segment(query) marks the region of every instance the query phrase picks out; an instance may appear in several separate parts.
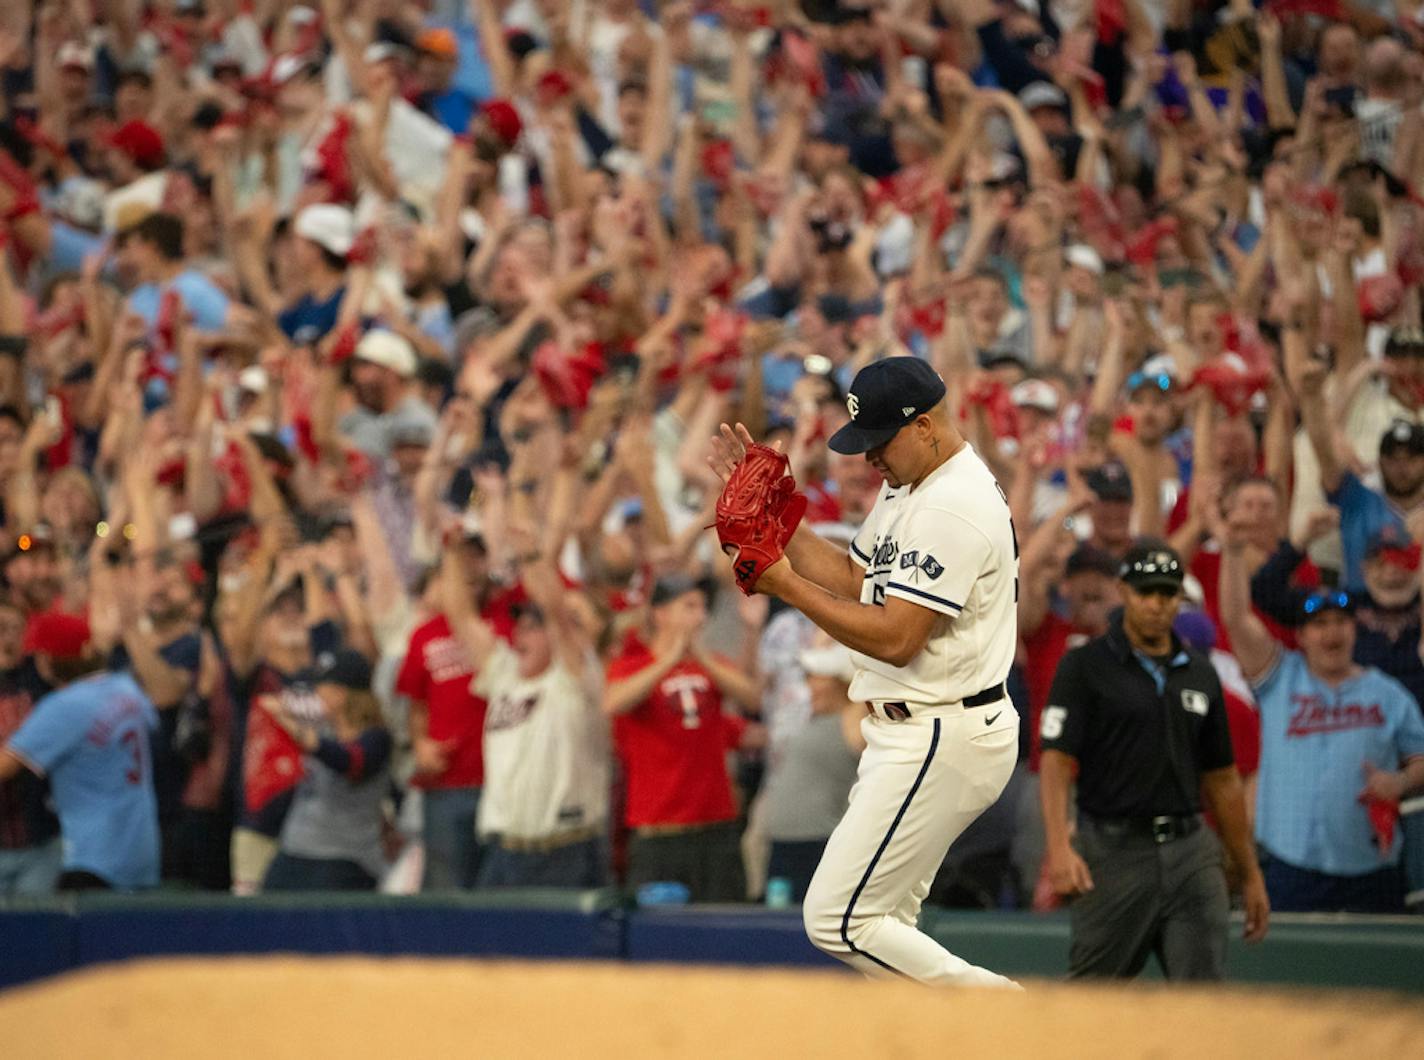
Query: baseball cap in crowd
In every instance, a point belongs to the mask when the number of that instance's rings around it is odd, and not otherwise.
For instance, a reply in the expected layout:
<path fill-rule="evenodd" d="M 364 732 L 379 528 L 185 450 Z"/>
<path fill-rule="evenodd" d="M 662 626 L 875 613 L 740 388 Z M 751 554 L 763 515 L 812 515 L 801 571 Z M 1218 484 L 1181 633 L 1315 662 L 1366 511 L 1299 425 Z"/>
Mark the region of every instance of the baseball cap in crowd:
<path fill-rule="evenodd" d="M 1177 382 L 1176 365 L 1170 356 L 1159 355 L 1146 359 L 1139 368 L 1128 376 L 1125 383 L 1125 391 L 1130 397 L 1144 387 L 1157 389 L 1165 393 L 1171 390 Z"/>
<path fill-rule="evenodd" d="M 454 34 L 449 28 L 431 28 L 423 31 L 416 37 L 416 50 L 440 59 L 454 61 L 458 56 L 458 43 Z"/>
<path fill-rule="evenodd" d="M 1390 330 L 1384 348 L 1384 356 L 1388 358 L 1407 357 L 1424 357 L 1424 328 L 1400 326 Z"/>
<path fill-rule="evenodd" d="M 400 60 L 404 58 L 407 49 L 397 42 L 383 39 L 375 41 L 368 45 L 363 54 L 364 61 L 369 64 L 374 64 L 390 60 Z"/>
<path fill-rule="evenodd" d="M 86 46 L 76 41 L 68 41 L 61 45 L 56 54 L 56 63 L 61 69 L 66 68 L 81 69 L 88 72 L 93 70 L 95 63 L 93 52 Z"/>
<path fill-rule="evenodd" d="M 1356 610 L 1355 600 L 1349 593 L 1339 590 L 1317 590 L 1303 598 L 1300 604 L 1298 619 L 1302 625 L 1314 620 L 1327 613 L 1336 611 L 1354 615 Z"/>
<path fill-rule="evenodd" d="M 1371 535 L 1366 546 L 1365 555 L 1367 559 L 1379 559 L 1387 563 L 1408 571 L 1417 571 L 1421 563 L 1421 544 L 1415 541 L 1405 529 L 1395 523 L 1386 523 Z"/>
<path fill-rule="evenodd" d="M 481 111 L 491 129 L 507 146 L 512 147 L 517 143 L 522 131 L 522 121 L 515 107 L 507 99 L 491 99 L 482 104 Z"/>
<path fill-rule="evenodd" d="M 1080 573 L 1094 572 L 1113 578 L 1119 577 L 1120 564 L 1113 556 L 1104 550 L 1091 545 L 1082 544 L 1067 559 L 1065 569 L 1065 577 L 1070 578 Z"/>
<path fill-rule="evenodd" d="M 223 71 L 231 71 L 240 74 L 245 70 L 241 57 L 235 52 L 220 44 L 209 56 L 208 65 L 211 72 L 216 75 Z"/>
<path fill-rule="evenodd" d="M 350 690 L 370 690 L 373 670 L 367 660 L 359 653 L 348 648 L 342 648 L 334 652 L 324 653 L 319 659 L 312 677 L 313 684 L 333 684 Z"/>
<path fill-rule="evenodd" d="M 994 371 L 1007 368 L 1025 372 L 1028 368 L 1024 355 L 1008 347 L 983 351 L 979 355 L 979 366 L 986 371 Z"/>
<path fill-rule="evenodd" d="M 468 510 L 462 513 L 456 525 L 456 533 L 460 541 L 484 545 L 485 541 L 482 522 L 477 512 Z"/>
<path fill-rule="evenodd" d="M 310 240 L 337 257 L 345 257 L 350 251 L 355 239 L 355 223 L 353 213 L 348 209 L 339 205 L 322 203 L 307 206 L 298 213 L 293 224 L 293 231 L 297 236 Z"/>
<path fill-rule="evenodd" d="M 1059 399 L 1057 390 L 1049 383 L 1042 379 L 1027 379 L 1016 385 L 1010 392 L 1011 401 L 1017 408 L 1031 408 L 1050 415 L 1058 413 Z"/>
<path fill-rule="evenodd" d="M 303 54 L 285 54 L 280 56 L 272 63 L 267 79 L 273 87 L 281 87 L 299 76 L 313 76 L 320 72 L 320 64 L 311 56 Z"/>
<path fill-rule="evenodd" d="M 1381 438 L 1379 448 L 1380 456 L 1391 454 L 1401 449 L 1407 450 L 1410 455 L 1424 455 L 1424 425 L 1413 423 L 1407 420 L 1397 419 L 1390 425 Z"/>
<path fill-rule="evenodd" d="M 1126 393 L 1130 396 L 1136 395 L 1140 391 L 1144 389 L 1154 389 L 1166 393 L 1171 390 L 1175 382 L 1174 376 L 1165 372 L 1148 372 L 1144 370 L 1138 370 L 1128 376 L 1125 385 Z"/>
<path fill-rule="evenodd" d="M 135 164 L 144 169 L 162 168 L 166 156 L 164 142 L 157 130 L 143 120 L 133 119 L 122 125 L 108 137 L 108 145 L 123 153 Z"/>
<path fill-rule="evenodd" d="M 1101 256 L 1094 248 L 1085 244 L 1075 244 L 1068 247 L 1065 252 L 1065 260 L 1068 265 L 1082 268 L 1098 276 L 1102 276 L 1105 272 L 1105 266 Z"/>
<path fill-rule="evenodd" d="M 81 615 L 58 612 L 43 612 L 32 617 L 27 624 L 22 643 L 22 650 L 27 654 L 41 654 L 60 659 L 82 658 L 92 636 L 87 619 Z"/>
<path fill-rule="evenodd" d="M 1186 645 L 1198 651 L 1208 652 L 1217 646 L 1218 635 L 1216 625 L 1208 615 L 1201 611 L 1183 609 L 1173 621 L 1173 630 Z"/>
<path fill-rule="evenodd" d="M 394 332 L 384 329 L 373 329 L 365 334 L 358 343 L 354 353 L 356 359 L 385 367 L 406 379 L 415 375 L 417 364 L 416 354 L 408 341 Z"/>
<path fill-rule="evenodd" d="M 853 322 L 856 318 L 855 310 L 849 299 L 842 295 L 831 293 L 820 295 L 817 301 L 817 308 L 820 314 L 828 324 L 840 324 Z"/>
<path fill-rule="evenodd" d="M 1068 99 L 1065 93 L 1055 85 L 1046 81 L 1035 81 L 1024 87 L 1018 94 L 1019 103 L 1028 111 L 1043 107 L 1051 107 L 1059 109 L 1068 109 Z"/>
<path fill-rule="evenodd" d="M 1119 568 L 1118 577 L 1133 589 L 1141 591 L 1166 588 L 1176 591 L 1181 589 L 1185 574 L 1180 558 L 1174 550 L 1158 541 L 1135 545 L 1128 551 Z"/>
<path fill-rule="evenodd" d="M 1133 498 L 1133 490 L 1131 480 L 1125 465 L 1116 461 L 1110 461 L 1088 471 L 1084 476 L 1085 483 L 1101 501 L 1119 501 L 1130 502 Z"/>
<path fill-rule="evenodd" d="M 660 607 L 690 592 L 697 591 L 706 593 L 707 588 L 704 582 L 695 579 L 689 574 L 682 572 L 673 572 L 660 577 L 655 583 L 650 598 L 651 607 Z"/>
<path fill-rule="evenodd" d="M 508 27 L 505 31 L 505 45 L 516 60 L 521 60 L 531 53 L 540 49 L 540 41 L 526 29 L 519 27 Z"/>
<path fill-rule="evenodd" d="M 250 365 L 243 368 L 237 376 L 237 384 L 240 389 L 251 394 L 260 395 L 266 393 L 269 385 L 269 378 L 266 369 L 260 365 Z"/>
<path fill-rule="evenodd" d="M 832 436 L 827 443 L 833 451 L 848 455 L 860 454 L 885 444 L 903 427 L 941 402 L 946 394 L 945 382 L 928 363 L 914 356 L 896 356 L 873 362 L 860 369 L 852 383 L 846 403 L 852 419 Z"/>
<path fill-rule="evenodd" d="M 426 419 L 416 416 L 398 415 L 389 428 L 388 437 L 392 446 L 404 446 L 427 447 L 432 443 L 434 431 L 432 424 Z"/>

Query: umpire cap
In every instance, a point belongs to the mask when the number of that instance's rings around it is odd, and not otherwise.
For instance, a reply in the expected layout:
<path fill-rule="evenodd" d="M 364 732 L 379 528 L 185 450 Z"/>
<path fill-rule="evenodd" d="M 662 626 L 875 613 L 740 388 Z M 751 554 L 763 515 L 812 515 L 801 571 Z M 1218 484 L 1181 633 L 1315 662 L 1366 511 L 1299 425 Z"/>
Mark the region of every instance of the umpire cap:
<path fill-rule="evenodd" d="M 852 383 L 847 401 L 851 421 L 839 429 L 828 441 L 830 450 L 847 455 L 864 453 L 887 443 L 901 428 L 941 402 L 946 394 L 946 384 L 928 363 L 914 356 L 897 356 L 873 362 L 860 370 Z"/>
<path fill-rule="evenodd" d="M 1124 558 L 1119 571 L 1119 578 L 1132 588 L 1139 591 L 1166 588 L 1179 591 L 1183 583 L 1185 572 L 1180 559 L 1174 550 L 1159 542 L 1148 542 L 1132 547 Z"/>

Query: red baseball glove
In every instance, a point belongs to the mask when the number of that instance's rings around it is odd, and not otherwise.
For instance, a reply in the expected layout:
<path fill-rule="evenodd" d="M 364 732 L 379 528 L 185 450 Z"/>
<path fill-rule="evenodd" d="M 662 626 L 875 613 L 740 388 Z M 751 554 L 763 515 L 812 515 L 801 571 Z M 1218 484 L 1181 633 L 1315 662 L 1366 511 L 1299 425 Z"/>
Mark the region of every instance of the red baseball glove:
<path fill-rule="evenodd" d="M 782 556 L 786 545 L 806 512 L 807 498 L 796 489 L 786 455 L 775 449 L 761 444 L 752 444 L 730 475 L 715 506 L 715 526 L 723 551 L 735 550 L 734 572 L 736 583 L 744 594 L 751 596 L 761 575 Z"/>

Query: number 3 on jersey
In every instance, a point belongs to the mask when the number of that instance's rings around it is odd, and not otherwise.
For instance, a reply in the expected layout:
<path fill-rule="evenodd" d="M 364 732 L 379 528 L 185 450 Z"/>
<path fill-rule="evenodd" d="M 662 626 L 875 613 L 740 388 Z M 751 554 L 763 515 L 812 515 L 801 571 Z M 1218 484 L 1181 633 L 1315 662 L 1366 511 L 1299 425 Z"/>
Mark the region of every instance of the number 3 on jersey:
<path fill-rule="evenodd" d="M 131 730 L 124 732 L 120 738 L 120 743 L 127 751 L 131 758 L 131 764 L 125 771 L 124 778 L 126 783 L 130 785 L 137 785 L 141 783 L 143 776 L 143 747 L 142 738 L 138 732 Z"/>
<path fill-rule="evenodd" d="M 1010 513 L 1009 520 L 1014 549 L 1014 558 L 1016 562 L 1019 558 L 1019 545 L 1012 515 Z M 995 486 L 1007 507 L 1009 503 L 1007 495 L 1001 484 L 995 480 Z M 1014 599 L 1017 604 L 1019 597 L 1019 579 L 1016 572 L 1014 584 L 1015 588 Z"/>

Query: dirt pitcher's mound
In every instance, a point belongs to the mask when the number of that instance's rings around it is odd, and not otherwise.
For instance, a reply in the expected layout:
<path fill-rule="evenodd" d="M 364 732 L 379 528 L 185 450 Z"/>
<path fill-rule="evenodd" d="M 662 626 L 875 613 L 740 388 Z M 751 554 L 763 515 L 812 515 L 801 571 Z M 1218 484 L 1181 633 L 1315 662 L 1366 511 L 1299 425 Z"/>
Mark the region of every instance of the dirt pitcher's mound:
<path fill-rule="evenodd" d="M 870 983 L 848 974 L 599 964 L 539 964 L 401 960 L 257 958 L 144 962 L 92 970 L 0 995 L 0 1036 L 6 1055 L 33 1060 L 52 1057 L 190 1058 L 380 1057 L 582 1058 L 689 1057 L 855 1058 L 1168 1057 L 1382 1057 L 1412 1055 L 1424 1038 L 1424 1011 L 1411 1001 L 1374 995 L 1034 985 L 1025 994 L 933 991 L 906 983 Z"/>

